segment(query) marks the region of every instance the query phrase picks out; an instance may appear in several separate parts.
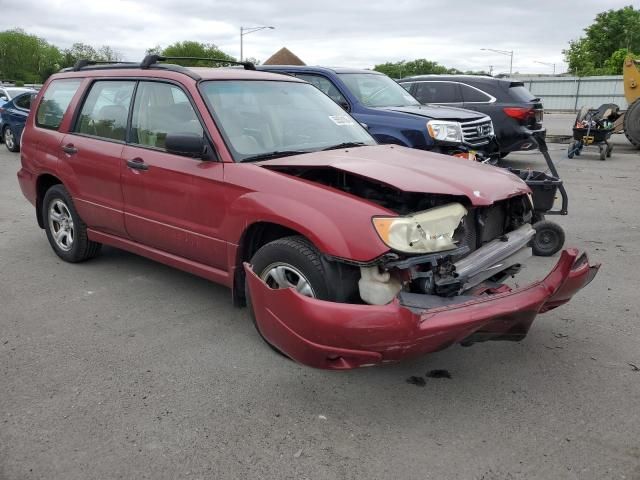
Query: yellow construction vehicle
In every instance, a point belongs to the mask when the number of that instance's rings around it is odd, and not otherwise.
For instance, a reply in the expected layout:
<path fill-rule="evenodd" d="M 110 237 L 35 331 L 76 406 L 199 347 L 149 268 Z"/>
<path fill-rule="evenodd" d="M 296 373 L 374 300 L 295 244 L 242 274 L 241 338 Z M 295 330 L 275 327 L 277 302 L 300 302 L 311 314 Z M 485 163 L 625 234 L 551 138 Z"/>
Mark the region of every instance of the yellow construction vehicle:
<path fill-rule="evenodd" d="M 627 56 L 624 62 L 623 68 L 624 90 L 625 96 L 628 103 L 628 109 L 616 123 L 618 126 L 623 128 L 626 136 L 635 147 L 640 148 L 640 71 L 639 69 L 640 61 L 635 59 L 631 56 Z"/>

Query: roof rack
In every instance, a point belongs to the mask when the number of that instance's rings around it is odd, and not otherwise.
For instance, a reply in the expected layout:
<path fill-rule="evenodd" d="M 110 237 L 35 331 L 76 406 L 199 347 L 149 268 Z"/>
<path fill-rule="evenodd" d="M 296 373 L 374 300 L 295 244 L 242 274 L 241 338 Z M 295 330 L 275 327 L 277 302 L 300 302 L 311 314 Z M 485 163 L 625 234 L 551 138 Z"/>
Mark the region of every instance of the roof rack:
<path fill-rule="evenodd" d="M 83 59 L 78 59 L 74 65 L 70 70 L 73 71 L 79 71 L 85 67 L 89 66 L 98 65 L 132 65 L 137 63 L 135 62 L 122 62 L 106 61 Z"/>
<path fill-rule="evenodd" d="M 151 55 L 147 55 L 140 64 L 140 68 L 147 69 L 151 67 L 152 65 L 169 60 L 182 60 L 205 61 L 235 65 L 239 65 L 243 66 L 245 70 L 256 70 L 255 65 L 251 62 L 240 62 L 224 59 L 220 59 L 205 57 L 172 56 L 164 56 L 153 54 Z"/>

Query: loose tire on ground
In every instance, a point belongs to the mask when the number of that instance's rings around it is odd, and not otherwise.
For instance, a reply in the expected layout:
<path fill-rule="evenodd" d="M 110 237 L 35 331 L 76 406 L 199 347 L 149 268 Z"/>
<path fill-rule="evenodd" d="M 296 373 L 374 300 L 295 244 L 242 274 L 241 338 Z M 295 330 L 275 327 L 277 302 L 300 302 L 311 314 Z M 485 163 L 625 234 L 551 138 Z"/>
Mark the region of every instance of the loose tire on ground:
<path fill-rule="evenodd" d="M 42 214 L 42 219 L 49 242 L 55 253 L 62 259 L 68 262 L 77 263 L 90 259 L 98 255 L 101 249 L 101 244 L 88 239 L 86 225 L 78 215 L 70 195 L 64 186 L 57 184 L 48 189 L 43 199 Z"/>
<path fill-rule="evenodd" d="M 565 240 L 565 234 L 563 228 L 554 222 L 543 220 L 533 224 L 533 228 L 537 231 L 531 243 L 533 254 L 537 256 L 550 256 L 558 252 L 563 247 Z"/>

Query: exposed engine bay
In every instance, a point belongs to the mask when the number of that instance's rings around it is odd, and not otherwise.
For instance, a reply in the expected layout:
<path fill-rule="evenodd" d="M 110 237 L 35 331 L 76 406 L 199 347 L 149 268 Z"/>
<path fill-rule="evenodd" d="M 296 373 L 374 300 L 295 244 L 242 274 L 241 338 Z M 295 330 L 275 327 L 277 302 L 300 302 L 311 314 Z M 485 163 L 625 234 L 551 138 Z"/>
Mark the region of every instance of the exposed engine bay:
<path fill-rule="evenodd" d="M 519 195 L 499 201 L 487 207 L 473 206 L 468 198 L 458 196 L 405 192 L 371 179 L 329 167 L 311 168 L 286 166 L 271 169 L 333 188 L 378 204 L 402 216 L 414 219 L 422 236 L 427 238 L 419 219 L 433 211 L 454 206 L 463 212 L 456 220 L 456 226 L 446 250 L 429 253 L 410 253 L 396 249 L 367 264 L 346 261 L 353 268 L 359 268 L 358 293 L 359 301 L 382 306 L 401 294 L 407 301 L 432 306 L 456 297 L 461 301 L 466 297 L 481 295 L 503 288 L 502 281 L 519 272 L 522 266 L 532 254 L 529 244 L 535 233 L 531 225 L 533 216 L 531 200 L 527 195 Z"/>

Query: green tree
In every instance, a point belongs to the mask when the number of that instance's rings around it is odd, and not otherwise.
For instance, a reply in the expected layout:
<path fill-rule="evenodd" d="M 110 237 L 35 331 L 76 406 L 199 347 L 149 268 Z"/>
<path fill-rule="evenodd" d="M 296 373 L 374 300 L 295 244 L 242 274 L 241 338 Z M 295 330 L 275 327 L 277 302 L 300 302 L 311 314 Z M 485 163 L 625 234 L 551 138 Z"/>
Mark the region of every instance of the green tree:
<path fill-rule="evenodd" d="M 98 61 L 117 62 L 122 60 L 121 54 L 110 47 L 105 45 L 98 48 L 97 49 L 90 45 L 81 43 L 75 43 L 69 48 L 62 51 L 62 67 L 69 67 L 74 65 L 78 60 L 82 59 Z"/>
<path fill-rule="evenodd" d="M 0 79 L 16 81 L 26 83 L 38 83 L 43 81 L 53 72 L 59 69 L 61 57 L 59 49 L 40 38 L 34 35 L 30 35 L 20 29 L 14 29 L 0 32 Z"/>
<path fill-rule="evenodd" d="M 622 70 L 622 61 L 626 52 L 640 52 L 640 9 L 636 9 L 632 6 L 627 6 L 617 10 L 609 10 L 598 14 L 592 24 L 584 29 L 585 35 L 579 39 L 570 41 L 569 48 L 563 51 L 571 73 L 582 76 L 591 75 L 603 75 L 620 74 Z"/>
<path fill-rule="evenodd" d="M 213 43 L 202 43 L 194 41 L 182 41 L 170 45 L 163 49 L 159 46 L 154 47 L 147 50 L 147 54 L 156 54 L 160 52 L 163 56 L 184 57 L 194 57 L 213 58 L 232 61 L 235 61 L 235 58 L 223 52 Z M 185 66 L 212 66 L 211 62 L 205 61 L 181 60 L 174 60 L 173 63 L 179 64 Z"/>
<path fill-rule="evenodd" d="M 457 69 L 448 68 L 435 62 L 424 59 L 418 59 L 410 61 L 388 62 L 383 64 L 375 65 L 374 70 L 385 74 L 393 78 L 401 78 L 414 75 L 433 74 L 442 74 L 459 73 Z"/>

